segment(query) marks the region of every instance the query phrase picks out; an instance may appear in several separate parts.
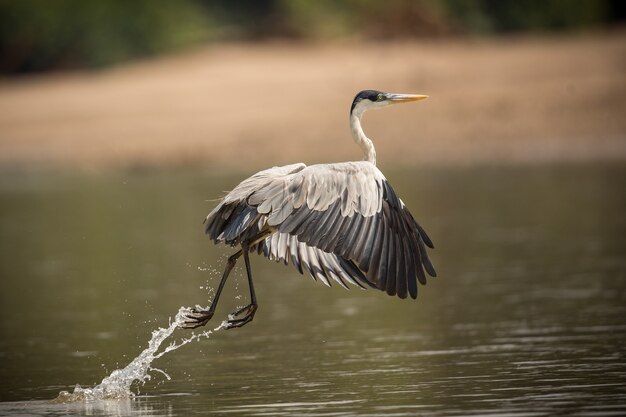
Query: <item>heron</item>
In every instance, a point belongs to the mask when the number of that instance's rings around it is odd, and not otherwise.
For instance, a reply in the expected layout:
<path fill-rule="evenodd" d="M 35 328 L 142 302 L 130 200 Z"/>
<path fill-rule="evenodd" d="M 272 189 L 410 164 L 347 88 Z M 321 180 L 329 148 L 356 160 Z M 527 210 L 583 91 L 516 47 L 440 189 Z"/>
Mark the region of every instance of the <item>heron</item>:
<path fill-rule="evenodd" d="M 230 314 L 224 326 L 228 329 L 241 327 L 252 321 L 258 308 L 253 282 L 249 254 L 254 252 L 287 265 L 290 261 L 302 275 L 305 270 L 314 278 L 329 286 L 332 280 L 345 288 L 350 284 L 364 289 L 368 287 L 382 291 L 392 296 L 417 298 L 418 288 L 417 283 L 426 284 L 426 274 L 436 277 L 435 269 L 429 259 L 426 247 L 434 249 L 434 245 L 424 230 L 417 222 L 376 165 L 376 152 L 372 141 L 365 134 L 361 124 L 362 114 L 371 109 L 377 109 L 393 104 L 411 102 L 426 99 L 426 95 L 387 93 L 375 90 L 363 90 L 356 95 L 351 105 L 349 118 L 352 137 L 364 154 L 364 160 L 360 161 L 310 165 L 302 163 L 273 167 L 259 172 L 244 180 L 222 198 L 204 221 L 205 232 L 215 244 L 223 243 L 240 249 L 228 258 L 222 277 L 209 308 L 196 307 L 187 313 L 183 327 L 191 329 L 203 326 L 213 317 L 221 294 L 230 273 L 239 258 L 243 256 L 247 275 L 250 303 Z"/>

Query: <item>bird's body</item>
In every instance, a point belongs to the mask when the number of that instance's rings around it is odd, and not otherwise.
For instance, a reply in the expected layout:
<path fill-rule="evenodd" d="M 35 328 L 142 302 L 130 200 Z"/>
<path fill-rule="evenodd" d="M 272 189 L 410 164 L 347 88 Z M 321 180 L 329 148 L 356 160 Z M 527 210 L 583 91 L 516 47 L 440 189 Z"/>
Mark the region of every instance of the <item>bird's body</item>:
<path fill-rule="evenodd" d="M 387 94 L 367 89 L 356 96 L 351 109 L 351 127 L 354 140 L 364 151 L 365 161 L 310 165 L 300 163 L 263 170 L 243 181 L 225 196 L 205 220 L 205 233 L 216 243 L 222 243 L 243 248 L 230 258 L 214 300 L 208 311 L 196 310 L 189 314 L 186 326 L 192 328 L 205 324 L 212 317 L 225 281 L 237 258 L 244 254 L 251 293 L 251 304 L 234 313 L 228 327 L 239 327 L 251 321 L 257 308 L 248 256 L 249 252 L 255 251 L 269 258 L 286 264 L 290 262 L 302 273 L 306 271 L 327 285 L 333 280 L 346 288 L 348 283 L 361 287 L 369 286 L 403 298 L 417 298 L 417 281 L 426 284 L 426 272 L 432 276 L 436 274 L 426 251 L 426 246 L 433 247 L 432 242 L 413 217 L 376 165 L 376 155 L 371 140 L 364 135 L 359 119 L 365 110 L 394 102 L 415 101 L 427 96 Z"/>

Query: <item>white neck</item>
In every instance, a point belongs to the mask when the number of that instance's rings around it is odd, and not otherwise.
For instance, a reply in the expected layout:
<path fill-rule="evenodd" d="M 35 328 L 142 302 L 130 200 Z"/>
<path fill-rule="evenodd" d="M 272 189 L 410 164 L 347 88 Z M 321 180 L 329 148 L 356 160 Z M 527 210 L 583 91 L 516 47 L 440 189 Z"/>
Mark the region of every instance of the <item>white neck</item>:
<path fill-rule="evenodd" d="M 350 126 L 353 138 L 356 143 L 362 150 L 364 154 L 366 160 L 375 165 L 376 165 L 376 154 L 373 143 L 364 133 L 360 121 L 363 111 L 358 111 L 358 108 L 350 114 Z"/>

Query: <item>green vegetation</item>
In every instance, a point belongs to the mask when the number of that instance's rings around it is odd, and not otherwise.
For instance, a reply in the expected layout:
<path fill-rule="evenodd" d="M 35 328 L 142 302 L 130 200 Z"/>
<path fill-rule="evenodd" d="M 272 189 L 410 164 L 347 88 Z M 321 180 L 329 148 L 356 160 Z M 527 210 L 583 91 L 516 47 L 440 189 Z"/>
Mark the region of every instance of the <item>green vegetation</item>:
<path fill-rule="evenodd" d="M 51 2 L 40 0 L 1 0 L 0 5 L 0 70 L 4 72 L 27 72 L 53 69 L 83 67 L 96 67 L 137 57 L 169 51 L 208 39 L 210 25 L 208 16 L 200 6 L 193 1 L 143 0 L 125 1 L 121 0 L 101 1 L 59 0 Z"/>
<path fill-rule="evenodd" d="M 624 17 L 623 6 L 617 1 L 585 0 L 525 0 L 521 1 L 505 0 L 445 0 L 447 15 L 461 27 L 472 32 L 487 33 L 495 33 L 536 30 L 540 31 L 568 29 L 576 29 L 606 24 Z"/>
<path fill-rule="evenodd" d="M 219 0 L 136 0 L 132 1 L 114 0 L 84 1 L 78 0 L 0 0 L 0 72 L 13 73 L 84 67 L 97 67 L 133 58 L 161 53 L 212 40 L 287 38 L 298 39 L 330 39 L 347 36 L 379 39 L 467 34 L 492 34 L 520 31 L 544 31 L 585 28 L 616 23 L 625 18 L 624 3 L 617 0 L 439 0 L 243 0 L 239 1 Z"/>

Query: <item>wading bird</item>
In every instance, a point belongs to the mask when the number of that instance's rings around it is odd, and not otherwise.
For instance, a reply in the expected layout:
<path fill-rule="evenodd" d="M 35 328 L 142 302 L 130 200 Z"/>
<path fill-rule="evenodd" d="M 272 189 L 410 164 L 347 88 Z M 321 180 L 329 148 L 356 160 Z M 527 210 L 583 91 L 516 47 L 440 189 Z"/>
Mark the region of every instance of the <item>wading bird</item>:
<path fill-rule="evenodd" d="M 194 308 L 187 314 L 184 328 L 194 328 L 205 325 L 212 317 L 229 274 L 240 256 L 244 257 L 250 293 L 250 304 L 232 313 L 226 323 L 226 328 L 240 327 L 252 321 L 257 310 L 257 305 L 248 253 L 255 252 L 285 264 L 291 261 L 302 275 L 304 268 L 313 277 L 329 286 L 332 279 L 347 289 L 346 282 L 364 288 L 368 286 L 402 298 L 417 297 L 417 281 L 426 284 L 425 272 L 434 277 L 436 273 L 429 259 L 425 246 L 434 247 L 426 233 L 418 224 L 376 165 L 376 154 L 372 141 L 365 135 L 361 126 L 361 118 L 365 111 L 393 104 L 420 100 L 429 97 L 424 95 L 393 94 L 372 90 L 365 90 L 357 94 L 352 103 L 350 113 L 350 125 L 353 138 L 366 155 L 363 161 L 313 165 L 308 167 L 303 163 L 271 168 L 257 173 L 242 182 L 224 197 L 205 220 L 205 233 L 216 243 L 223 242 L 231 246 L 240 246 L 240 250 L 229 257 L 215 296 L 208 310 Z"/>

